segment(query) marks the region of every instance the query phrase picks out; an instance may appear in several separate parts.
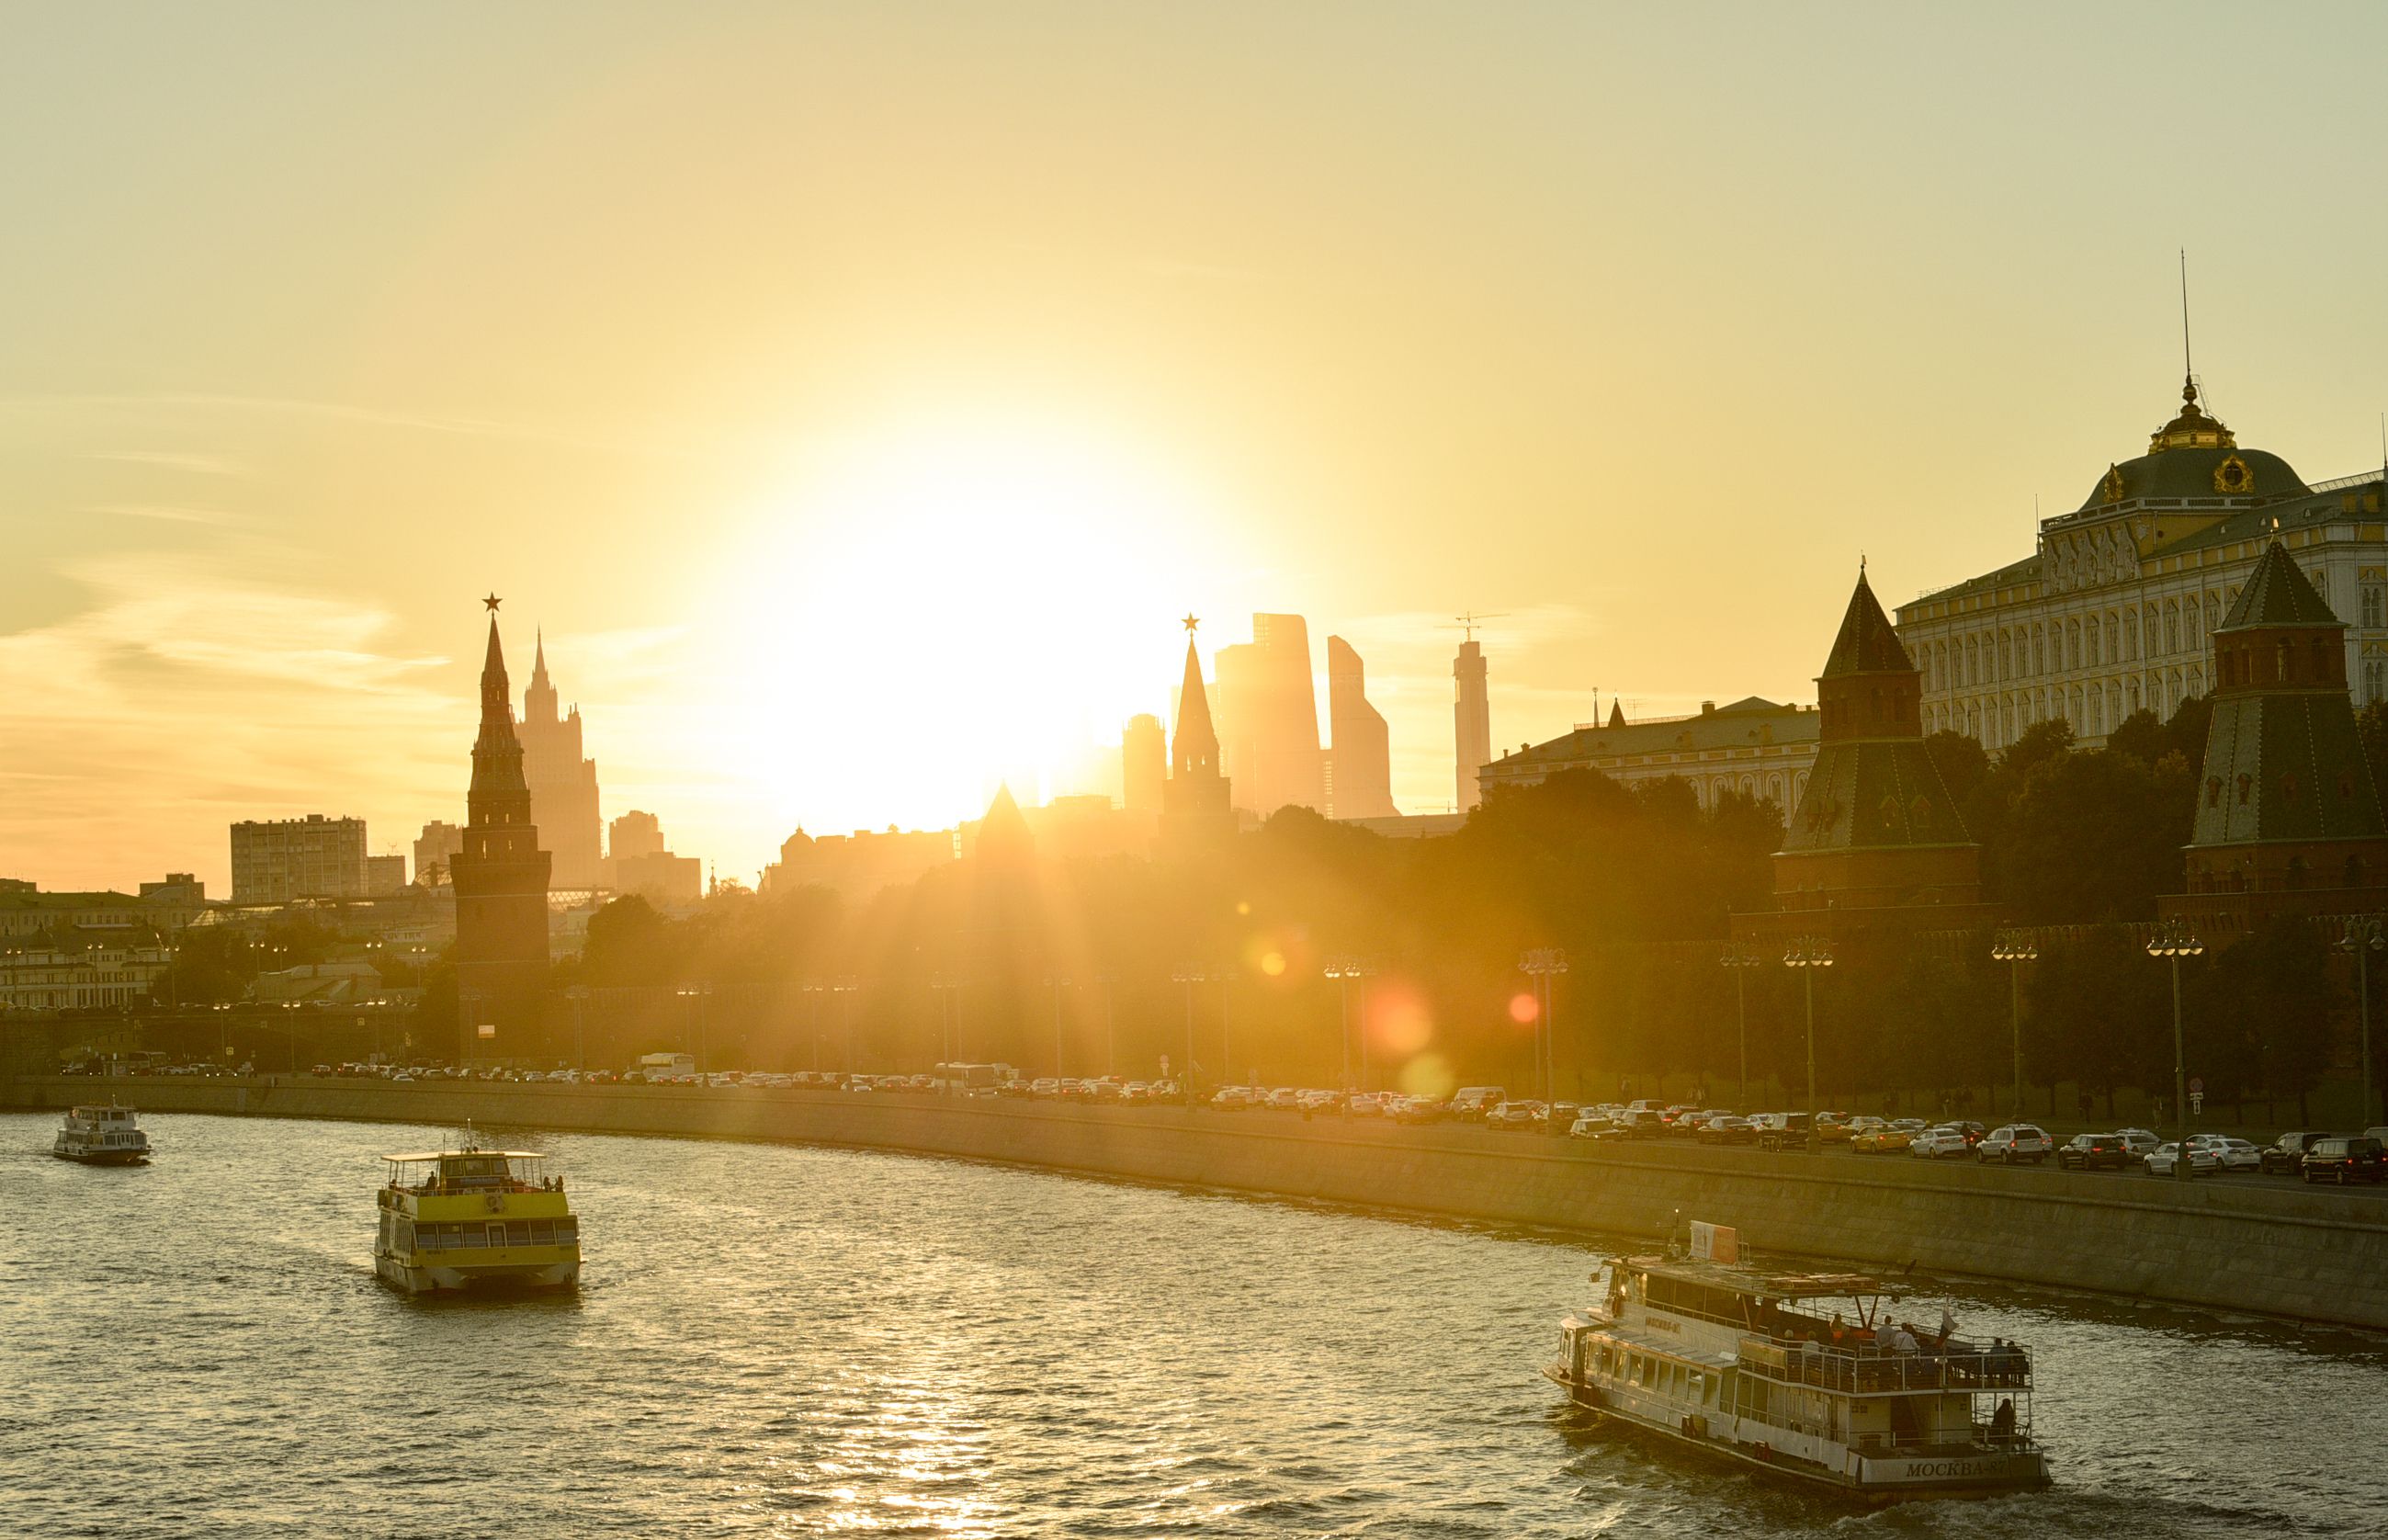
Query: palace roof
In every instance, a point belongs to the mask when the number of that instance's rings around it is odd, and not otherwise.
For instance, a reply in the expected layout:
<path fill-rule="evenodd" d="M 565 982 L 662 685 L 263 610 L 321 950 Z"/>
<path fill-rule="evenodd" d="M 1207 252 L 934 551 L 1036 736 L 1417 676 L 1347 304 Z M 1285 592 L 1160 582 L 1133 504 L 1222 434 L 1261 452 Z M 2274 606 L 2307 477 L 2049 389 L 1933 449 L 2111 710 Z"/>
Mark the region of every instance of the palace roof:
<path fill-rule="evenodd" d="M 1820 716 L 1812 709 L 1751 696 L 1688 717 L 1624 722 L 1613 713 L 1608 725 L 1585 724 L 1564 735 L 1504 757 L 1500 762 L 1512 768 L 1535 767 L 1555 770 L 1587 761 L 1784 745 L 1813 744 L 1819 735 Z"/>

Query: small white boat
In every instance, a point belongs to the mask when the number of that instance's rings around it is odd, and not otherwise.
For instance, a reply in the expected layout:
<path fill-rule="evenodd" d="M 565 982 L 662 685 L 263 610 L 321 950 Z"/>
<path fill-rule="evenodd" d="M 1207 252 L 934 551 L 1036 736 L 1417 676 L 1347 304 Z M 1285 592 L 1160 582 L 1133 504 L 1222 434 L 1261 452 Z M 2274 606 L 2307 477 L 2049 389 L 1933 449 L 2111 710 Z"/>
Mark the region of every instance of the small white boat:
<path fill-rule="evenodd" d="M 75 1105 L 67 1115 L 55 1139 L 53 1152 L 57 1157 L 90 1165 L 120 1165 L 146 1164 L 153 1150 L 147 1136 L 138 1126 L 134 1109 L 111 1105 Z"/>
<path fill-rule="evenodd" d="M 1563 1322 L 1563 1357 L 1543 1371 L 1581 1408 L 1706 1454 L 1873 1503 L 2036 1489 L 2048 1485 L 2047 1463 L 2031 1432 L 2031 1355 L 2019 1343 L 1960 1341 L 1945 1316 L 1937 1331 L 1894 1318 L 1895 1295 L 1870 1277 L 1770 1272 L 1742 1264 L 1730 1228 L 1695 1225 L 1695 1256 L 1614 1258 L 1607 1267 L 1606 1305 L 1573 1314 Z"/>

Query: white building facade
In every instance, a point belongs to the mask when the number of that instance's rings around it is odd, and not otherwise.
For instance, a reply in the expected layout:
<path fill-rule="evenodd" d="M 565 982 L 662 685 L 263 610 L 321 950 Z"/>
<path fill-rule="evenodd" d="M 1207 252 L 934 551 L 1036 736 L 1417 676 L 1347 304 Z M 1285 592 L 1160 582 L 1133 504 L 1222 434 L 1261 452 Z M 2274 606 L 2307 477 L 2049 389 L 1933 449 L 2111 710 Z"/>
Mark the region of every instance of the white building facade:
<path fill-rule="evenodd" d="M 2140 708 L 2164 719 L 2208 689 L 2208 640 L 2275 534 L 2348 629 L 2348 677 L 2356 706 L 2388 698 L 2388 523 L 2383 525 L 2380 472 L 2309 485 L 2276 455 L 2239 448 L 2230 431 L 2200 409 L 2191 384 L 2179 416 L 2153 436 L 2148 454 L 2111 466 L 2078 510 L 2040 521 L 2038 554 L 2010 566 L 1899 606 L 1898 633 L 1923 673 L 1924 730 L 1964 732 L 1996 753 L 2036 722 L 2061 718 L 2092 745 Z"/>

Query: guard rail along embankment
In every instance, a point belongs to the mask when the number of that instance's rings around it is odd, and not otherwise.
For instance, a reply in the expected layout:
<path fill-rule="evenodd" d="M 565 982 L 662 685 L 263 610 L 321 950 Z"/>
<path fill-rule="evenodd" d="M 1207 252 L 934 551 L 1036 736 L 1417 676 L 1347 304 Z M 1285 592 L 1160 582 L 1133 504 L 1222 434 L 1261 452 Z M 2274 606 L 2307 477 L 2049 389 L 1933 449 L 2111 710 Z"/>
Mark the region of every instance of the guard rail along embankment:
<path fill-rule="evenodd" d="M 109 1093 L 146 1111 L 202 1113 L 778 1140 L 933 1155 L 1567 1230 L 1660 1237 L 1681 1217 L 1734 1225 L 1759 1251 L 2074 1288 L 2211 1307 L 2388 1330 L 2388 1191 L 2313 1190 L 2244 1177 L 2205 1178 L 2187 1186 L 2139 1177 L 1637 1144 L 1598 1144 L 1458 1126 L 1408 1127 L 1281 1114 L 814 1091 L 316 1079 L 25 1077 L 0 1081 L 0 1105 L 55 1109 Z"/>

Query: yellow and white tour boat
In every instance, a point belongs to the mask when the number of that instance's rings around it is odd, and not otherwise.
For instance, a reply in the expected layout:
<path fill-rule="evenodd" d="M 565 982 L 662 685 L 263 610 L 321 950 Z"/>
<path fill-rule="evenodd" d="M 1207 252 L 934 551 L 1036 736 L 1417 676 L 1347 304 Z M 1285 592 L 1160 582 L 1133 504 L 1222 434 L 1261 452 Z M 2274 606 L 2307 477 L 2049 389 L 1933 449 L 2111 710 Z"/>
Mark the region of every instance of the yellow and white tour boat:
<path fill-rule="evenodd" d="M 481 1149 L 468 1138 L 463 1150 L 386 1155 L 390 1176 L 378 1193 L 377 1274 L 409 1294 L 493 1287 L 566 1289 L 577 1286 L 581 1258 L 577 1217 L 571 1213 L 561 1177 L 547 1175 L 541 1152 Z"/>
<path fill-rule="evenodd" d="M 2019 1343 L 1961 1341 L 1945 1314 L 1937 1330 L 1895 1318 L 1896 1295 L 1866 1276 L 1775 1273 L 1739 1263 L 1737 1239 L 1726 1227 L 1694 1225 L 1694 1254 L 1612 1259 L 1604 1305 L 1572 1314 L 1562 1323 L 1562 1357 L 1544 1369 L 1578 1406 L 1700 1452 L 1872 1502 L 2035 1489 L 2048 1485 L 2046 1460 L 2031 1432 L 2031 1355 Z"/>

